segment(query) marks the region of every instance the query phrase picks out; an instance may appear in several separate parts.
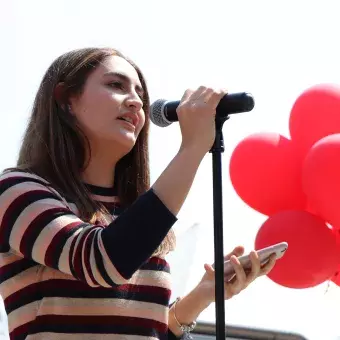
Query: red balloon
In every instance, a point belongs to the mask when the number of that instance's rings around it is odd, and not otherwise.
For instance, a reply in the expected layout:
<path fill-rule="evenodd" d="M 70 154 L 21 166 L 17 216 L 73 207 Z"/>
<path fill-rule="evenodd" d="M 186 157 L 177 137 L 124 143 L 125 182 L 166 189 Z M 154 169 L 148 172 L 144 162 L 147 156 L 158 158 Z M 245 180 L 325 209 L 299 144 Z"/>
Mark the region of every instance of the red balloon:
<path fill-rule="evenodd" d="M 315 143 L 307 154 L 302 167 L 302 182 L 303 188 L 308 200 L 309 207 L 335 228 L 340 228 L 340 142 L 340 134 L 335 134 L 326 137 Z"/>
<path fill-rule="evenodd" d="M 331 279 L 332 282 L 339 286 L 340 286 L 340 264 L 336 273 Z"/>
<path fill-rule="evenodd" d="M 333 232 L 334 232 L 338 242 L 338 254 L 339 264 L 337 270 L 337 271 L 333 277 L 331 279 L 332 282 L 339 286 L 340 286 L 340 231 L 338 230 L 333 230 Z"/>
<path fill-rule="evenodd" d="M 327 226 L 323 220 L 316 216 L 304 211 L 283 211 L 268 218 L 258 231 L 255 242 L 255 250 L 281 242 L 288 242 L 288 248 L 285 254 L 282 258 L 277 260 L 276 264 L 268 276 L 271 280 L 280 285 L 291 288 L 307 288 L 315 286 L 322 283 L 330 278 L 336 273 L 339 263 L 339 250 L 336 237 L 332 229 Z"/>
<path fill-rule="evenodd" d="M 306 201 L 301 184 L 301 167 L 297 156 L 290 140 L 276 133 L 257 133 L 249 136 L 240 142 L 234 150 L 231 156 L 229 168 L 231 181 L 235 190 L 242 200 L 251 207 L 261 213 L 267 215 L 272 215 L 282 210 L 303 209 L 306 205 Z"/>
<path fill-rule="evenodd" d="M 290 135 L 293 142 L 299 150 L 300 155 L 304 155 L 315 142 L 324 137 L 336 133 L 340 133 L 340 87 L 335 85 L 327 84 L 321 84 L 312 87 L 303 92 L 296 100 L 291 110 L 289 124 Z"/>

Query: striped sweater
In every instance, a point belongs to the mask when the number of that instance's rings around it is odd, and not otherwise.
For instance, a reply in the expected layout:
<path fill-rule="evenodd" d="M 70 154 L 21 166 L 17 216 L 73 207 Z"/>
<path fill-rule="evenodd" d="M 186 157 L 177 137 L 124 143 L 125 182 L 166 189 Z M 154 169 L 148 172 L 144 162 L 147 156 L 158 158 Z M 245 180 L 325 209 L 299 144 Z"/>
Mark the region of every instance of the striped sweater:
<path fill-rule="evenodd" d="M 47 340 L 146 339 L 166 339 L 174 335 L 168 331 L 168 314 L 170 293 L 170 275 L 169 266 L 165 259 L 151 256 L 177 220 L 151 190 L 144 194 L 128 209 L 121 211 L 113 189 L 88 186 L 94 198 L 102 202 L 113 212 L 113 221 L 105 225 L 98 222 L 92 225 L 81 220 L 75 204 L 67 201 L 42 178 L 27 172 L 4 172 L 0 177 L 0 293 L 4 300 L 11 339 Z"/>

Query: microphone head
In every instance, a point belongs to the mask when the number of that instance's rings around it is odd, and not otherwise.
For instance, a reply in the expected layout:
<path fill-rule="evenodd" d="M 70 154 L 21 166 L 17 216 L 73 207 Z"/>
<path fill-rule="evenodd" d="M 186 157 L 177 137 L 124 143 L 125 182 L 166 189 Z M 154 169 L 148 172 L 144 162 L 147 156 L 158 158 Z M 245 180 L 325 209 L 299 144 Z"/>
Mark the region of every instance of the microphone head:
<path fill-rule="evenodd" d="M 160 127 L 166 127 L 173 123 L 171 122 L 170 122 L 165 118 L 164 114 L 164 110 L 165 106 L 168 101 L 164 99 L 159 99 L 154 102 L 150 107 L 150 120 L 156 125 Z"/>
<path fill-rule="evenodd" d="M 244 108 L 246 112 L 248 112 L 252 110 L 253 110 L 253 109 L 255 105 L 254 96 L 253 98 L 252 94 L 246 92 L 244 93 L 245 101 L 245 106 Z"/>

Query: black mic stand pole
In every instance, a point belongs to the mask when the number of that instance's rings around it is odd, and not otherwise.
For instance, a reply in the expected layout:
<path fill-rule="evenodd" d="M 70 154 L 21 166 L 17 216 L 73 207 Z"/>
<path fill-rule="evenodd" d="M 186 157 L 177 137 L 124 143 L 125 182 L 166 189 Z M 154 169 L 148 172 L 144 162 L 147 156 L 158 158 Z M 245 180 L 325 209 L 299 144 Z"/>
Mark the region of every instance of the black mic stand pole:
<path fill-rule="evenodd" d="M 214 228 L 214 235 L 215 275 L 215 294 L 216 328 L 216 340 L 226 340 L 225 311 L 224 280 L 224 272 L 223 227 L 223 214 L 222 181 L 222 170 L 221 155 L 224 151 L 224 144 L 222 128 L 224 123 L 230 117 L 228 116 L 221 118 L 217 117 L 215 122 L 216 128 L 216 134 L 215 141 L 210 151 L 212 153 L 213 173 L 213 182 Z"/>

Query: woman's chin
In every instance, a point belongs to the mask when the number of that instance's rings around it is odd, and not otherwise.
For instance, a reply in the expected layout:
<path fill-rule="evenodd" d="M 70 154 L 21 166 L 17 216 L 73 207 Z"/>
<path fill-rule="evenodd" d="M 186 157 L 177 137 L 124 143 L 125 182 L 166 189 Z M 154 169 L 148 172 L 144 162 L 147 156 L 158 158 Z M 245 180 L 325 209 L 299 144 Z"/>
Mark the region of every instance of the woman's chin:
<path fill-rule="evenodd" d="M 99 148 L 104 148 L 111 152 L 117 152 L 124 155 L 130 152 L 134 146 L 137 140 L 137 137 L 134 132 L 123 129 L 120 129 L 120 131 L 115 131 L 115 133 L 103 135 L 102 134 L 100 139 L 96 138 L 96 145 L 95 149 Z"/>
<path fill-rule="evenodd" d="M 121 134 L 118 137 L 117 135 L 112 138 L 109 143 L 111 144 L 113 148 L 115 148 L 119 145 L 122 149 L 124 149 L 126 153 L 130 152 L 132 148 L 133 148 L 135 144 L 137 139 L 134 133 L 130 132 Z"/>

